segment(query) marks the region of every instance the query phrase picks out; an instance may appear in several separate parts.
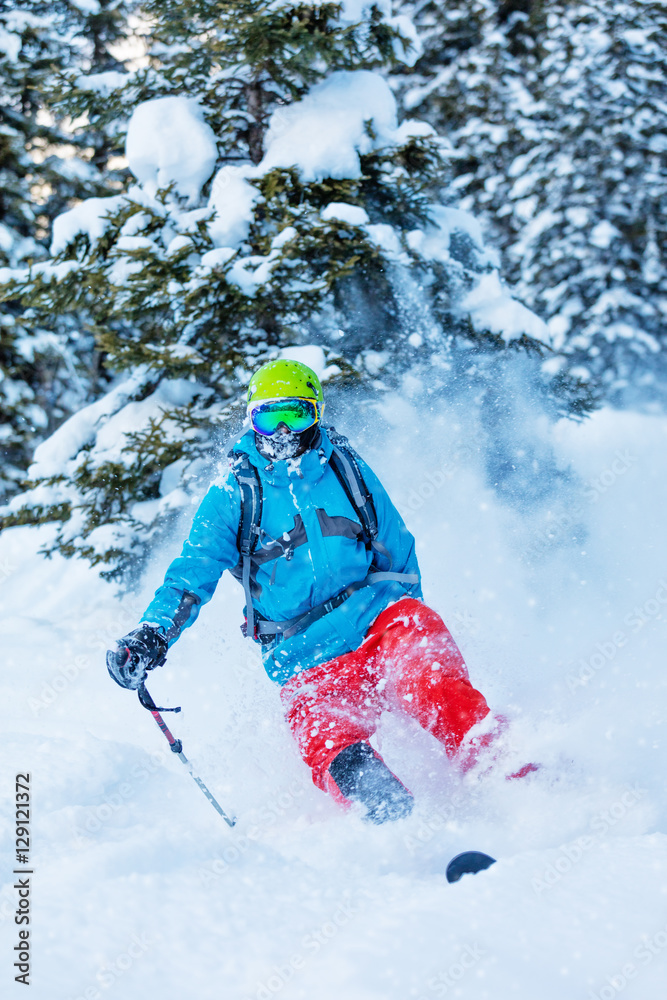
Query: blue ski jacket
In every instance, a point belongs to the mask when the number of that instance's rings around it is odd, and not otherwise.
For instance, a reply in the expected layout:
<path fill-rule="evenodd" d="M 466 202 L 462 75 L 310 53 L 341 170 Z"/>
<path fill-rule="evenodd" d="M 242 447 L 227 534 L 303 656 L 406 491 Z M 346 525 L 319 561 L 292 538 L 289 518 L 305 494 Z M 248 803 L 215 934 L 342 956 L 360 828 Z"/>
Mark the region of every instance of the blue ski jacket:
<path fill-rule="evenodd" d="M 271 462 L 257 452 L 253 431 L 249 431 L 235 444 L 232 454 L 243 451 L 259 472 L 263 493 L 259 543 L 252 557 L 251 588 L 254 608 L 267 620 L 284 621 L 306 613 L 367 576 L 375 555 L 360 538 L 362 526 L 329 462 L 333 447 L 324 427 L 319 445 L 296 459 Z M 232 468 L 209 488 L 199 507 L 180 555 L 173 562 L 141 621 L 164 627 L 171 645 L 183 629 L 193 624 L 202 606 L 209 601 L 223 572 L 228 569 L 240 580 L 241 566 L 237 540 L 241 510 L 241 493 Z M 359 647 L 375 617 L 391 603 L 407 595 L 421 598 L 421 585 L 384 580 L 355 591 L 345 602 L 291 638 L 273 639 L 262 647 L 265 670 L 272 679 L 283 684 L 297 673 Z M 393 572 L 419 574 L 414 540 L 377 477 L 362 460 L 356 458 L 375 505 L 378 522 L 378 538 L 391 556 Z M 378 570 L 389 570 L 389 565 L 377 565 Z"/>

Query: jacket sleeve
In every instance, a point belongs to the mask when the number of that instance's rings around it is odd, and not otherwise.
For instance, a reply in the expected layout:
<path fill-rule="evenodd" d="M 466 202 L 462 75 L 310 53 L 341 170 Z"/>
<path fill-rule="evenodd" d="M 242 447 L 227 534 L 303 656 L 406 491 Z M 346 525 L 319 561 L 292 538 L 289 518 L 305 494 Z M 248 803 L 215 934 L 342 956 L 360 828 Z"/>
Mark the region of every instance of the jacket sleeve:
<path fill-rule="evenodd" d="M 193 624 L 202 606 L 210 600 L 224 570 L 235 566 L 239 558 L 236 542 L 241 505 L 239 489 L 231 470 L 226 479 L 211 486 L 196 512 L 189 535 L 179 556 L 169 566 L 162 584 L 142 617 L 142 622 L 163 626 L 171 645 L 177 639 L 183 629 Z"/>

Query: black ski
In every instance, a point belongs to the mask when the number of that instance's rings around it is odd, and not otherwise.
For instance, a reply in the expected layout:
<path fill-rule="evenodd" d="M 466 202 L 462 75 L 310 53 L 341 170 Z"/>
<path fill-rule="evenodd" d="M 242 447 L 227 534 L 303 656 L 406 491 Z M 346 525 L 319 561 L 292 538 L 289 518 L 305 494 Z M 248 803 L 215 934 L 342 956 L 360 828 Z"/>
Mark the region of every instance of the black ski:
<path fill-rule="evenodd" d="M 484 853 L 475 851 L 468 851 L 459 854 L 452 859 L 449 863 L 446 870 L 446 878 L 449 883 L 453 883 L 459 881 L 464 874 L 475 873 L 486 869 L 495 863 L 495 859 Z"/>

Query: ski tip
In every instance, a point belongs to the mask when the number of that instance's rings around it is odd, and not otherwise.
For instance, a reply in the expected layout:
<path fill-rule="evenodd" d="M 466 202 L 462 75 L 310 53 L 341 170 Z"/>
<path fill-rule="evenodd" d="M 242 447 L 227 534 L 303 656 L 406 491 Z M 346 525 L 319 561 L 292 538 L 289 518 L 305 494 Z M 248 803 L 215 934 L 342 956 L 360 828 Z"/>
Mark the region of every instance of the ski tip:
<path fill-rule="evenodd" d="M 478 872 L 486 869 L 495 863 L 495 859 L 484 853 L 475 851 L 469 851 L 458 854 L 449 863 L 446 870 L 446 878 L 449 883 L 455 883 L 465 874 Z"/>

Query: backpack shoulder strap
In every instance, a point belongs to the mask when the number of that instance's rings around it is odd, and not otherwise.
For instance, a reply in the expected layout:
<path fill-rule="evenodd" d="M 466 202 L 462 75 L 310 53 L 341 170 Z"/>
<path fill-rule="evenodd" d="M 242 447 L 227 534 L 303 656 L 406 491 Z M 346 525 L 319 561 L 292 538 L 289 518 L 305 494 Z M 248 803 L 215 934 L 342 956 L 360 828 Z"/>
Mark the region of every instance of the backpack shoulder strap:
<path fill-rule="evenodd" d="M 330 428 L 327 432 L 333 448 L 330 464 L 362 524 L 364 539 L 368 547 L 385 549 L 377 540 L 378 532 L 378 519 L 372 495 L 365 481 L 357 460 L 357 456 L 346 437 L 336 432 L 334 428 Z"/>
<path fill-rule="evenodd" d="M 245 592 L 247 627 L 247 635 L 254 636 L 254 612 L 250 587 L 251 557 L 256 548 L 259 538 L 263 499 L 262 487 L 258 472 L 247 456 L 241 453 L 231 453 L 232 463 L 232 472 L 239 486 L 241 497 L 241 510 L 237 535 L 237 545 L 242 561 L 242 582 Z"/>

